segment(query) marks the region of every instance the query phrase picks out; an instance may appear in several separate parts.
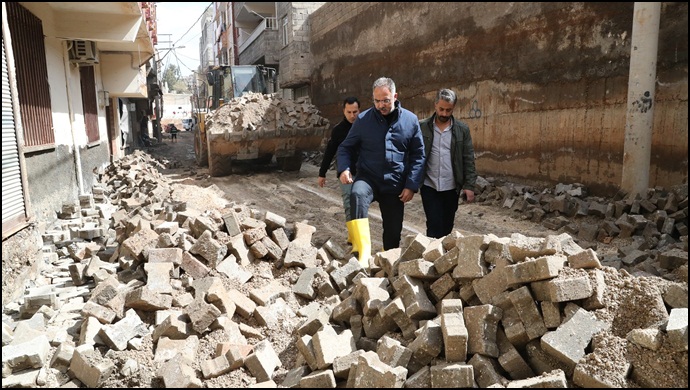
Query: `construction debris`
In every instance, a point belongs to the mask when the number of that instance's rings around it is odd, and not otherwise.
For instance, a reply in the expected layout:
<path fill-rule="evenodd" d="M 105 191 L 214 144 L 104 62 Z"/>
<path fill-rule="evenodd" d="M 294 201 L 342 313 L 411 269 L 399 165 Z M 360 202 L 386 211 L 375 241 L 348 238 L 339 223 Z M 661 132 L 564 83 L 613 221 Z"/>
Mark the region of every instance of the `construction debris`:
<path fill-rule="evenodd" d="M 167 179 L 157 171 L 157 162 L 139 151 L 102 170 L 92 194 L 80 197 L 79 204 L 65 204 L 54 227 L 44 233 L 44 260 L 39 266 L 41 276 L 19 301 L 3 305 L 3 387 L 219 387 L 569 387 L 688 387 L 687 295 L 687 218 L 675 213 L 687 213 L 687 193 L 655 191 L 650 197 L 605 206 L 591 203 L 566 206 L 581 194 L 536 194 L 486 182 L 478 196 L 514 205 L 545 221 L 576 213 L 602 214 L 603 221 L 593 229 L 595 237 L 611 236 L 616 229 L 641 238 L 638 246 L 617 259 L 600 259 L 594 248 L 582 248 L 567 231 L 543 237 L 450 234 L 436 241 L 420 234 L 404 238 L 401 247 L 375 254 L 372 269 L 366 270 L 343 247 L 330 240 L 318 248 L 312 245 L 313 225 L 218 198 L 207 210 L 188 209 L 186 202 L 175 199 Z M 651 219 L 632 211 L 637 203 Z"/>
<path fill-rule="evenodd" d="M 329 123 L 327 119 L 321 116 L 318 108 L 309 102 L 308 98 L 293 99 L 283 99 L 277 94 L 266 94 L 252 92 L 233 98 L 227 103 L 217 109 L 205 119 L 208 133 L 240 132 L 247 131 L 252 132 L 256 131 L 295 130 L 310 128 L 328 127 Z"/>
<path fill-rule="evenodd" d="M 321 116 L 318 109 L 305 98 L 295 100 L 283 99 L 277 94 L 248 93 L 232 99 L 207 116 L 205 122 L 205 131 L 198 131 L 194 134 L 197 138 L 195 153 L 198 162 L 202 165 L 208 164 L 210 176 L 225 176 L 237 171 L 238 165 L 246 161 L 253 165 L 259 163 L 271 163 L 275 159 L 277 165 L 284 171 L 299 171 L 303 161 L 303 153 L 317 150 L 322 143 L 329 125 L 328 120 Z"/>

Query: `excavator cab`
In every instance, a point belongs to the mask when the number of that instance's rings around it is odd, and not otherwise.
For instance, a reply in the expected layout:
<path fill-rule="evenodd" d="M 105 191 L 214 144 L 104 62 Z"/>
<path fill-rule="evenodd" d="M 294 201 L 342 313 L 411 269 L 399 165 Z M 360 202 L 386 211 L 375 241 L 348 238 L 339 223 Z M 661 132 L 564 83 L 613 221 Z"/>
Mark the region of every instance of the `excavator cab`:
<path fill-rule="evenodd" d="M 245 93 L 252 92 L 268 93 L 267 85 L 262 69 L 257 66 L 233 66 L 230 68 L 232 80 L 233 96 L 241 96 Z"/>

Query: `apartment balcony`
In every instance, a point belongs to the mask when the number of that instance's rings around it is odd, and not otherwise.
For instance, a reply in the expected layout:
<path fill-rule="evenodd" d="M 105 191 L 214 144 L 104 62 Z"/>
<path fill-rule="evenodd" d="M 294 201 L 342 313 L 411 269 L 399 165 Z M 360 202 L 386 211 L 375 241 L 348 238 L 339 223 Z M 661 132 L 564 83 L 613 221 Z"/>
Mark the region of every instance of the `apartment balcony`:
<path fill-rule="evenodd" d="M 274 43 L 278 37 L 276 14 L 276 3 L 272 2 L 233 2 L 234 21 L 237 33 L 237 45 L 240 64 L 245 64 L 264 63 L 263 58 L 274 58 L 265 62 L 276 64 L 278 63 L 278 46 Z"/>
<path fill-rule="evenodd" d="M 251 38 L 244 41 L 239 48 L 239 61 L 240 65 L 260 64 L 276 66 L 279 62 L 280 58 L 280 41 L 277 30 L 262 29 L 255 36 L 253 33 Z"/>
<path fill-rule="evenodd" d="M 262 19 L 254 29 L 249 31 L 246 29 L 239 29 L 238 40 L 239 50 L 241 54 L 246 48 L 247 48 L 266 31 L 272 31 L 277 33 L 277 19 L 273 17 L 267 17 L 269 18 Z"/>
<path fill-rule="evenodd" d="M 275 2 L 233 2 L 233 10 L 235 17 L 235 21 L 238 26 L 251 25 L 256 25 L 262 18 L 271 17 L 275 17 Z"/>
<path fill-rule="evenodd" d="M 50 20 L 55 21 L 48 30 L 46 35 L 72 40 L 88 40 L 97 42 L 99 51 L 131 52 L 144 59 L 150 58 L 154 53 L 154 46 L 157 41 L 157 33 L 155 8 L 151 2 L 48 2 L 40 3 L 50 14 Z"/>

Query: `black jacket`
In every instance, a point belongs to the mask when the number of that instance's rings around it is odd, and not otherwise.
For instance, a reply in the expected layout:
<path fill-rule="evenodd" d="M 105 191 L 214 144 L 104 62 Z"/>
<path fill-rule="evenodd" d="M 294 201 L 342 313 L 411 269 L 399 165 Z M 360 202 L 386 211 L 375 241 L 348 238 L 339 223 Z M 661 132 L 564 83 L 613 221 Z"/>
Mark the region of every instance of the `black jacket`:
<path fill-rule="evenodd" d="M 336 154 L 338 147 L 348 134 L 352 125 L 347 119 L 343 118 L 343 120 L 334 127 L 331 133 L 331 136 L 327 144 L 319 172 L 319 177 L 326 177 L 326 174 Z M 354 168 L 357 158 L 355 155 L 352 171 L 353 178 L 356 173 L 356 169 Z M 336 168 L 336 177 L 338 176 L 337 173 L 338 170 Z"/>

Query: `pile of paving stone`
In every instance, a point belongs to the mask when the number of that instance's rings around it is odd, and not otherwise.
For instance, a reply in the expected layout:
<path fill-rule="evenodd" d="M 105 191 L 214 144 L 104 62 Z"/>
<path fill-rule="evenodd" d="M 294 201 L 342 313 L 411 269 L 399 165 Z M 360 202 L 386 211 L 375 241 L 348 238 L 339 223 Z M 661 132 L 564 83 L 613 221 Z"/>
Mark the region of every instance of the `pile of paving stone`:
<path fill-rule="evenodd" d="M 65 385 L 109 388 L 116 381 L 150 387 L 152 375 L 165 387 L 195 387 L 243 368 L 253 376 L 258 387 L 687 387 L 687 252 L 659 253 L 659 264 L 685 279 L 676 281 L 650 276 L 637 277 L 625 271 L 603 266 L 593 248 L 581 248 L 567 232 L 542 237 L 451 234 L 436 241 L 422 235 L 404 237 L 401 247 L 376 254 L 371 270 L 363 270 L 356 259 L 331 239 L 318 249 L 310 243 L 315 227 L 237 203 L 223 210 L 188 210 L 185 203 L 171 200 L 171 187 L 148 156 L 138 152 L 115 163 L 99 175 L 101 184 L 75 204 L 64 204 L 57 224 L 43 235 L 45 257 L 38 277 L 20 301 L 5 305 L 3 315 L 3 386 L 50 387 Z M 299 355 L 285 367 L 284 347 L 265 335 L 285 328 Z M 218 328 L 227 336 L 210 355 L 198 353 L 200 345 Z M 255 265 L 269 265 L 275 276 L 248 272 Z M 251 289 L 241 287 L 258 278 L 267 281 Z"/>
<path fill-rule="evenodd" d="M 329 127 L 329 121 L 320 115 L 318 108 L 309 102 L 309 98 L 291 99 L 283 99 L 279 94 L 246 93 L 239 97 L 232 98 L 227 104 L 221 106 L 208 116 L 206 120 L 206 128 L 208 132 L 220 134 L 227 132 L 263 132 L 281 130 L 284 134 L 289 131 L 310 128 L 325 128 Z"/>
<path fill-rule="evenodd" d="M 555 231 L 568 233 L 586 248 L 596 249 L 596 242 L 609 243 L 614 239 L 631 239 L 631 243 L 619 248 L 618 254 L 601 259 L 604 264 L 620 268 L 636 268 L 655 275 L 663 275 L 666 268 L 663 263 L 666 256 L 688 251 L 688 188 L 686 183 L 667 190 L 661 187 L 651 188 L 643 195 L 630 196 L 622 189 L 611 199 L 592 196 L 587 196 L 587 188 L 578 184 L 558 184 L 554 188 L 538 189 L 532 186 L 518 185 L 491 178 L 486 179 L 479 176 L 477 202 L 489 202 L 522 214 L 522 218 L 529 219 Z"/>

